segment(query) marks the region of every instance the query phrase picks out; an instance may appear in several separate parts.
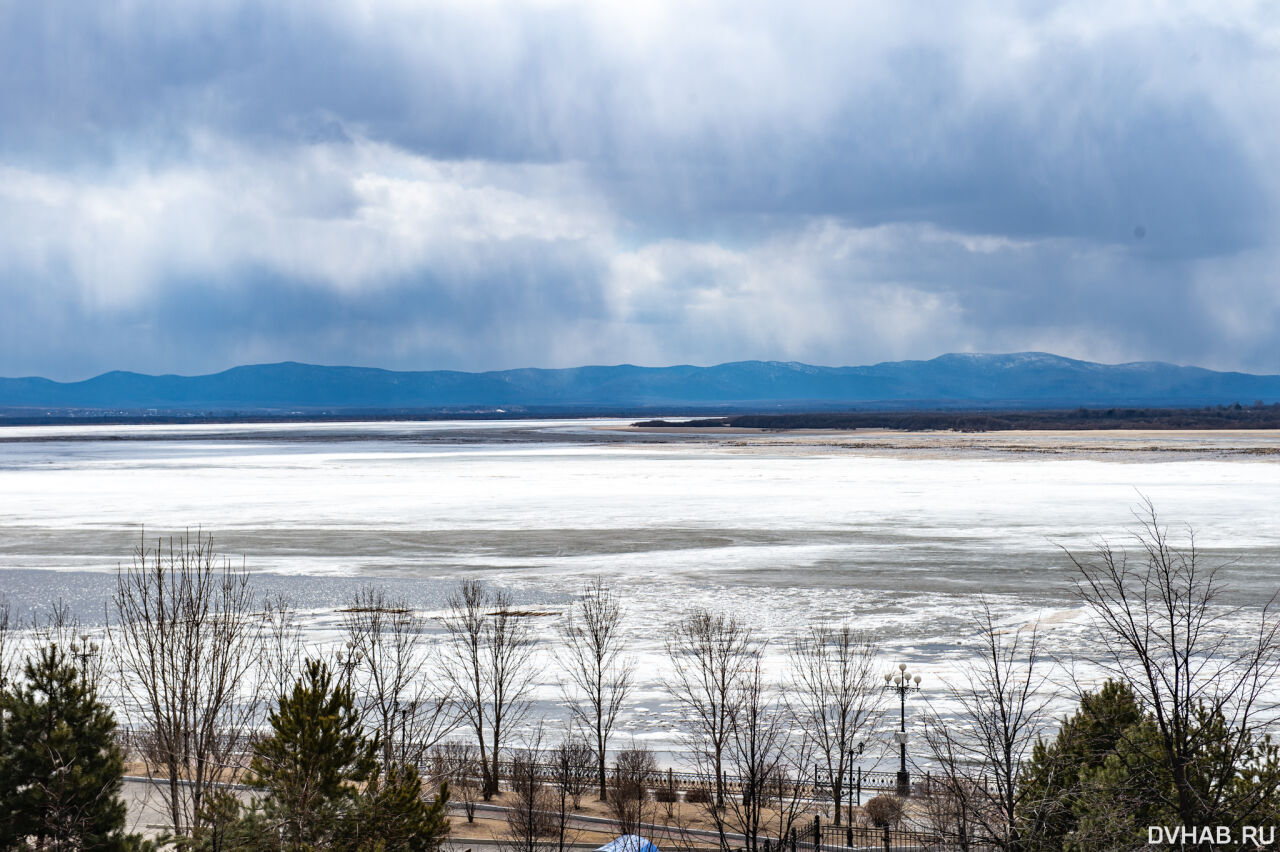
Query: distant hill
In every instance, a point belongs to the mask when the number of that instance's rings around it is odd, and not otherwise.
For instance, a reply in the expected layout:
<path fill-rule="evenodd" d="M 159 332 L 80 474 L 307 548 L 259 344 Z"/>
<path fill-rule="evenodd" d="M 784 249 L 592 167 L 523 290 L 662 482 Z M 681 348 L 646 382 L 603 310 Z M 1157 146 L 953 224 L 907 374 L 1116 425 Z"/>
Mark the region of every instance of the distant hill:
<path fill-rule="evenodd" d="M 858 367 L 823 367 L 791 362 L 742 361 L 707 367 L 594 366 L 566 369 L 524 369 L 479 373 L 448 371 L 400 372 L 367 368 L 319 366 L 291 362 L 240 367 L 204 376 L 148 375 L 115 371 L 85 381 L 64 383 L 38 378 L 0 378 L 0 409 L 48 412 L 73 411 L 286 412 L 290 411 L 505 410 L 811 410 L 843 408 L 971 408 L 1132 405 L 1179 406 L 1280 401 L 1280 376 L 1222 372 L 1156 362 L 1105 365 L 1040 353 L 950 354 L 925 361 L 898 361 Z"/>

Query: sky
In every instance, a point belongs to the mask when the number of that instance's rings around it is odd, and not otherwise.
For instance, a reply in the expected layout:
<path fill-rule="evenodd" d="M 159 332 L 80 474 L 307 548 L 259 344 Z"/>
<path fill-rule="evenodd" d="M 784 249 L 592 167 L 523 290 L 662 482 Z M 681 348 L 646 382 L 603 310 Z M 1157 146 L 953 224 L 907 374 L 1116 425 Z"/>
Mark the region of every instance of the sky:
<path fill-rule="evenodd" d="M 0 1 L 0 375 L 80 379 L 113 369 L 190 374 L 283 360 L 421 370 L 788 360 L 839 366 L 967 352 L 1041 351 L 1105 362 L 1154 360 L 1280 374 L 1280 7 L 1272 3 L 1112 1 L 1074 3 L 882 2 L 372 0 Z"/>

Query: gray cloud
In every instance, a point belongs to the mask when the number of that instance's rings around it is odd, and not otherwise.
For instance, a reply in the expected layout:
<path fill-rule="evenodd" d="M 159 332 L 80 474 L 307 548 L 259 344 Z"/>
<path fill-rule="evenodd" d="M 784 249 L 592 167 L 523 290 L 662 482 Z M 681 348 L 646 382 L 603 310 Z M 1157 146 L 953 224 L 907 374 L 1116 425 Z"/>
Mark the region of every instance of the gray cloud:
<path fill-rule="evenodd" d="M 0 292 L 11 309 L 0 317 L 0 374 L 41 373 L 75 378 L 112 367 L 187 372 L 276 359 L 467 369 L 594 362 L 702 363 L 763 356 L 840 363 L 933 355 L 947 349 L 1046 349 L 1100 359 L 1154 358 L 1277 372 L 1275 156 L 1280 147 L 1275 16 L 1266 10 L 1191 4 L 1154 11 L 1146 3 L 1046 6 L 804 4 L 407 3 L 298 3 L 11 3 L 0 11 Z"/>

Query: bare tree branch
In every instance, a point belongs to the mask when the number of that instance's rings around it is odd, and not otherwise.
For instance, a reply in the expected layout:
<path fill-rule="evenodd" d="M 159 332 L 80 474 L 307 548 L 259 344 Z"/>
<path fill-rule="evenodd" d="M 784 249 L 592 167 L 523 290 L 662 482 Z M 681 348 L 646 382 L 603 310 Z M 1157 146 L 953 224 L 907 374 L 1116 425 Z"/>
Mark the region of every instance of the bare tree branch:
<path fill-rule="evenodd" d="M 564 690 L 575 719 L 594 735 L 597 760 L 599 796 L 602 801 L 606 798 L 606 757 L 609 740 L 619 714 L 631 691 L 635 660 L 623 654 L 625 646 L 622 631 L 623 610 L 615 593 L 603 579 L 597 578 L 586 586 L 561 625 L 561 633 L 567 654 L 560 659 L 569 680 Z"/>
<path fill-rule="evenodd" d="M 749 628 L 734 618 L 718 615 L 700 609 L 694 611 L 674 626 L 667 642 L 667 652 L 673 663 L 672 693 L 684 711 L 689 728 L 686 741 L 694 754 L 706 758 L 707 769 L 714 773 L 716 787 L 715 808 L 723 807 L 725 796 L 723 780 L 725 752 L 732 734 L 733 708 L 742 679 L 750 673 L 754 659 L 754 639 Z"/>
<path fill-rule="evenodd" d="M 149 773 L 157 773 L 167 783 L 160 788 L 176 833 L 182 834 L 201 824 L 201 803 L 223 780 L 232 780 L 239 771 L 237 756 L 253 712 L 251 669 L 257 656 L 261 622 L 254 610 L 248 573 L 215 554 L 212 537 L 198 533 L 147 546 L 144 540 L 135 551 L 132 563 L 119 569 L 113 603 L 116 621 L 108 626 L 112 649 L 132 715 L 144 723 L 147 747 L 143 754 Z"/>
<path fill-rule="evenodd" d="M 946 799 L 951 824 L 933 826 L 940 833 L 954 831 L 957 843 L 985 842 L 1006 850 L 1023 850 L 1026 841 L 1018 821 L 1027 787 L 1022 783 L 1023 771 L 1035 743 L 1053 723 L 1047 709 L 1050 698 L 1042 665 L 1037 624 L 1006 630 L 1000 629 L 985 601 L 978 621 L 979 657 L 965 668 L 962 681 L 946 685 L 946 697 L 956 710 L 948 719 L 932 713 L 925 721 L 925 739 L 930 755 L 940 771 L 933 793 Z"/>
<path fill-rule="evenodd" d="M 1184 544 L 1176 545 L 1148 499 L 1135 514 L 1134 553 L 1102 541 L 1088 557 L 1067 553 L 1076 570 L 1076 594 L 1096 617 L 1104 652 L 1090 661 L 1110 677 L 1129 686 L 1154 721 L 1165 765 L 1173 781 L 1170 793 L 1157 784 L 1150 790 L 1188 826 L 1221 825 L 1234 826 L 1269 817 L 1268 802 L 1277 792 L 1272 784 L 1243 785 L 1232 783 L 1252 757 L 1258 733 L 1278 721 L 1274 690 L 1280 663 L 1275 595 L 1257 607 L 1230 606 L 1224 600 L 1223 565 L 1206 566 L 1197 548 L 1194 532 L 1188 527 Z"/>
<path fill-rule="evenodd" d="M 841 824 L 841 805 L 847 794 L 845 783 L 850 771 L 850 752 L 857 753 L 859 743 L 878 722 L 884 711 L 885 693 L 877 675 L 877 647 L 870 635 L 854 630 L 847 623 L 835 627 L 820 625 L 810 627 L 790 649 L 792 680 L 789 688 L 790 702 L 798 724 L 810 741 L 823 783 L 830 792 L 834 807 L 835 826 Z"/>
<path fill-rule="evenodd" d="M 402 764 L 422 765 L 428 752 L 460 723 L 449 691 L 441 686 L 431 655 L 431 649 L 423 639 L 427 620 L 409 608 L 405 600 L 390 600 L 382 588 L 365 586 L 357 590 L 353 601 L 341 614 L 349 648 L 354 656 L 352 687 L 359 699 L 362 721 L 369 730 L 380 735 L 383 765 Z"/>
<path fill-rule="evenodd" d="M 450 682 L 462 718 L 476 738 L 484 783 L 484 798 L 488 801 L 498 790 L 501 753 L 513 729 L 528 713 L 533 676 L 532 655 L 535 641 L 529 623 L 514 608 L 508 595 L 503 590 L 488 594 L 479 581 L 465 580 L 451 599 L 443 621 L 450 638 L 445 651 L 444 673 Z"/>

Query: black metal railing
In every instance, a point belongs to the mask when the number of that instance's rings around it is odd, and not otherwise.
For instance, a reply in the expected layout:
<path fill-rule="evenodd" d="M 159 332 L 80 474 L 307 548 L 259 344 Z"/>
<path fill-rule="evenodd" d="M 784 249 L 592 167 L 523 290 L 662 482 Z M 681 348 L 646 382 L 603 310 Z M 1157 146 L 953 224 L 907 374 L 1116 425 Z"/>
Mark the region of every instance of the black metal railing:
<path fill-rule="evenodd" d="M 787 798 L 794 797 L 826 803 L 835 799 L 828 774 L 821 766 L 814 766 L 807 776 L 772 779 L 770 783 L 774 795 Z M 895 772 L 870 771 L 857 768 L 842 783 L 841 805 L 862 804 L 871 796 L 896 790 L 897 777 Z M 714 793 L 718 787 L 715 774 L 676 770 L 669 768 L 650 772 L 644 781 L 651 790 L 670 789 L 678 792 L 699 791 Z M 254 737 L 252 732 L 234 738 L 223 735 L 219 750 L 227 757 L 246 765 Z M 137 755 L 145 751 L 151 742 L 145 732 L 120 726 L 114 736 L 127 754 Z M 545 752 L 536 753 L 533 768 L 538 779 L 550 783 L 555 782 L 562 770 L 546 756 Z M 747 790 L 752 779 L 726 773 L 720 778 L 720 785 L 726 794 L 740 794 Z M 935 789 L 928 771 L 914 775 L 913 795 L 928 796 Z M 512 776 L 517 759 L 506 757 L 499 761 L 499 781 L 508 781 Z M 427 755 L 417 768 L 426 777 L 430 777 L 439 765 L 434 755 Z M 531 755 L 510 749 L 507 754 L 519 754 L 522 763 Z M 522 772 L 528 772 L 527 763 L 522 768 Z M 477 763 L 476 776 L 482 772 Z"/>
<path fill-rule="evenodd" d="M 997 852 L 997 846 L 983 842 L 962 842 L 937 836 L 925 831 L 902 828 L 867 826 L 835 825 L 816 817 L 811 821 L 792 829 L 787 837 L 767 840 L 763 852 Z"/>
<path fill-rule="evenodd" d="M 646 785 L 653 789 L 673 789 L 679 791 L 699 790 L 713 792 L 717 787 L 715 774 L 675 770 L 670 768 L 657 770 L 646 777 Z M 859 770 L 844 784 L 842 801 L 857 801 L 862 794 L 872 795 L 897 789 L 897 773 Z M 825 772 L 819 767 L 814 767 L 810 777 L 781 779 L 772 781 L 779 794 L 786 796 L 797 795 L 804 798 L 826 800 L 833 798 L 830 784 L 824 778 Z M 740 793 L 746 790 L 752 779 L 727 773 L 720 778 L 721 786 L 726 793 Z M 533 766 L 538 779 L 553 781 L 561 770 L 548 760 L 535 760 Z M 504 780 L 509 778 L 515 761 L 505 758 L 499 761 L 499 777 Z M 920 777 L 920 782 L 927 782 L 927 774 Z M 923 783 L 921 789 L 927 788 L 929 784 Z"/>

